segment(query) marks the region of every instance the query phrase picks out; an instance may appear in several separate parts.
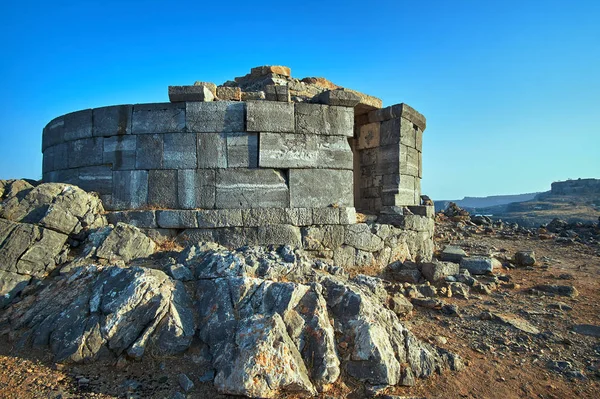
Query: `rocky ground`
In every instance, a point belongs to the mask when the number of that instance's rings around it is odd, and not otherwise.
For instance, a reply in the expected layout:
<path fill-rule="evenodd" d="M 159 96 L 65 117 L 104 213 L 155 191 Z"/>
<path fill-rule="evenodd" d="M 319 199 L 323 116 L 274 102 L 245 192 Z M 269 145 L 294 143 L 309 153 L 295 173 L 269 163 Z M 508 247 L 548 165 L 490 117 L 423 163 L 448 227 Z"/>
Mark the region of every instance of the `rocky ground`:
<path fill-rule="evenodd" d="M 0 251 L 10 262 L 3 263 L 4 287 L 11 287 L 11 303 L 0 314 L 0 398 L 180 398 L 229 397 L 222 393 L 290 397 L 313 395 L 326 397 L 522 398 L 598 397 L 600 393 L 600 251 L 598 226 L 571 226 L 558 221 L 542 229 L 529 230 L 512 225 L 500 225 L 456 211 L 437 216 L 436 244 L 438 261 L 421 265 L 399 261 L 384 270 L 364 269 L 376 278 L 354 273 L 350 275 L 330 264 L 312 260 L 293 248 L 244 248 L 231 252 L 213 244 L 184 248 L 165 243 L 161 249 L 128 225 L 107 226 L 96 216 L 99 204 L 82 192 L 67 190 L 44 190 L 20 183 L 3 187 L 0 231 L 9 238 L 19 227 L 29 232 L 28 248 L 21 257 L 7 256 L 6 241 Z M 53 261 L 34 267 L 46 230 L 55 232 L 50 243 Z M 78 213 L 65 224 L 60 209 L 64 195 L 81 204 Z M 230 331 L 237 331 L 234 346 L 231 340 Z M 54 207 L 41 206 L 49 197 Z M 247 375 L 264 376 L 248 380 Z"/>

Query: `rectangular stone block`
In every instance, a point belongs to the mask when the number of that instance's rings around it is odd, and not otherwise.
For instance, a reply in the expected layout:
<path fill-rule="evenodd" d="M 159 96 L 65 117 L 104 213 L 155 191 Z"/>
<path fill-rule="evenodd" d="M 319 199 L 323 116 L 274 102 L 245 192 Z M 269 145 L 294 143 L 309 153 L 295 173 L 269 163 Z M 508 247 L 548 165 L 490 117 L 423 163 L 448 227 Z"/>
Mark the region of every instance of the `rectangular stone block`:
<path fill-rule="evenodd" d="M 298 215 L 295 209 L 291 208 L 254 208 L 252 209 L 245 209 L 241 210 L 243 219 L 243 223 L 245 227 L 252 227 L 270 224 L 283 224 L 298 225 Z"/>
<path fill-rule="evenodd" d="M 136 161 L 136 143 L 137 141 L 136 136 L 130 135 L 118 135 L 104 138 L 103 163 L 112 165 L 112 170 L 124 170 L 135 169 Z"/>
<path fill-rule="evenodd" d="M 313 224 L 313 215 L 312 208 L 291 208 L 297 215 L 297 222 L 292 224 L 294 224 L 300 226 L 309 226 Z"/>
<path fill-rule="evenodd" d="M 380 146 L 388 146 L 397 144 L 400 142 L 401 130 L 401 122 L 400 118 L 395 118 L 387 120 L 380 122 Z"/>
<path fill-rule="evenodd" d="M 407 104 L 401 103 L 402 104 L 393 105 L 391 108 L 393 117 L 398 118 L 402 117 L 414 124 L 423 131 L 426 129 L 426 121 L 425 117 Z"/>
<path fill-rule="evenodd" d="M 349 137 L 354 137 L 354 113 L 352 108 L 306 103 L 295 103 L 295 113 L 296 133 L 304 134 L 337 135 Z"/>
<path fill-rule="evenodd" d="M 246 103 L 247 111 L 247 131 L 252 132 L 272 132 L 283 133 L 288 132 L 293 133 L 295 130 L 294 103 L 286 103 L 270 101 L 250 101 Z"/>
<path fill-rule="evenodd" d="M 49 147 L 62 143 L 64 140 L 64 119 L 62 116 L 52 120 L 45 126 L 43 130 L 42 143 L 42 151 Z"/>
<path fill-rule="evenodd" d="M 69 168 L 74 168 L 88 166 L 101 165 L 103 162 L 103 138 L 100 137 L 96 138 L 89 138 L 72 141 L 67 144 L 69 145 L 68 162 Z"/>
<path fill-rule="evenodd" d="M 148 176 L 148 205 L 163 208 L 177 208 L 178 202 L 177 193 L 178 195 L 177 170 L 150 170 Z"/>
<path fill-rule="evenodd" d="M 416 149 L 400 144 L 401 147 L 400 152 L 400 173 L 403 174 L 418 177 L 419 171 L 419 153 Z"/>
<path fill-rule="evenodd" d="M 227 166 L 230 168 L 258 168 L 258 134 L 236 133 L 228 133 L 226 138 L 227 144 Z"/>
<path fill-rule="evenodd" d="M 313 208 L 313 223 L 316 225 L 330 225 L 339 224 L 340 219 L 339 218 L 340 215 L 339 208 L 335 207 L 328 207 L 326 208 Z"/>
<path fill-rule="evenodd" d="M 420 152 L 418 152 L 418 177 L 421 178 L 422 178 L 422 168 L 423 170 L 422 163 L 422 153 Z"/>
<path fill-rule="evenodd" d="M 75 184 L 85 191 L 92 191 L 97 192 L 102 195 L 107 194 L 111 194 L 113 189 L 113 176 L 111 167 L 103 165 L 101 166 L 82 167 L 75 170 L 77 174 L 77 182 Z"/>
<path fill-rule="evenodd" d="M 325 136 L 294 134 L 266 133 L 260 133 L 259 167 L 284 168 L 318 168 L 353 169 L 353 154 L 347 139 L 341 136 Z"/>
<path fill-rule="evenodd" d="M 241 132 L 245 131 L 245 103 L 241 102 L 220 101 L 216 102 L 196 102 L 186 103 L 186 118 L 187 128 L 189 132 L 207 133 L 234 132 Z"/>
<path fill-rule="evenodd" d="M 111 210 L 117 210 L 139 208 L 147 205 L 148 189 L 148 172 L 141 170 L 134 170 L 130 171 L 113 171 L 113 192 Z"/>
<path fill-rule="evenodd" d="M 132 121 L 132 134 L 139 134 L 168 133 L 173 132 L 184 132 L 186 125 L 186 112 L 185 105 L 181 103 L 156 103 L 154 104 L 137 104 L 133 106 Z"/>
<path fill-rule="evenodd" d="M 241 101 L 241 89 L 238 87 L 234 87 L 218 86 L 216 89 L 216 94 L 218 99 L 226 101 Z"/>
<path fill-rule="evenodd" d="M 435 207 L 432 205 L 416 205 L 412 206 L 408 206 L 408 208 L 413 214 L 426 217 L 429 218 L 433 218 L 435 215 Z"/>
<path fill-rule="evenodd" d="M 178 170 L 177 184 L 178 182 L 178 199 L 179 207 L 185 209 L 206 208 L 210 209 L 215 207 L 216 183 L 216 174 L 215 170 L 207 169 L 193 169 L 183 170 Z"/>
<path fill-rule="evenodd" d="M 340 208 L 339 209 L 339 214 L 340 224 L 353 224 L 357 223 L 357 220 L 356 211 L 354 207 L 342 207 Z"/>
<path fill-rule="evenodd" d="M 289 191 L 284 174 L 280 171 L 269 169 L 218 169 L 217 174 L 216 197 L 216 208 L 263 208 L 267 207 L 280 208 L 284 208 L 289 207 Z"/>
<path fill-rule="evenodd" d="M 423 132 L 420 128 L 415 131 L 415 148 L 420 152 L 422 152 L 422 146 Z"/>
<path fill-rule="evenodd" d="M 360 161 L 360 165 L 363 166 L 374 165 L 378 163 L 379 155 L 379 151 L 376 147 L 372 149 L 368 149 L 360 150 L 358 154 Z"/>
<path fill-rule="evenodd" d="M 343 206 L 353 206 L 353 172 L 348 170 L 312 169 L 291 169 L 289 172 L 290 196 L 290 203 L 292 207 L 304 208 L 309 207 L 315 208 L 322 207 L 327 207 L 332 205 Z"/>
<path fill-rule="evenodd" d="M 132 134 L 132 121 L 133 105 L 118 105 L 93 109 L 93 128 L 92 130 L 93 136 L 102 136 L 106 137 L 110 136 Z"/>
<path fill-rule="evenodd" d="M 177 229 L 188 228 L 196 228 L 197 226 L 196 211 L 192 210 L 156 210 L 156 218 L 157 224 L 159 228 L 173 228 Z"/>
<path fill-rule="evenodd" d="M 163 151 L 163 167 L 170 169 L 195 168 L 197 164 L 196 153 L 196 134 L 188 133 L 171 133 L 163 135 L 164 144 Z"/>
<path fill-rule="evenodd" d="M 242 209 L 212 209 L 210 210 L 200 210 L 196 211 L 197 215 L 197 223 L 199 228 L 210 228 L 233 227 L 240 227 L 244 226 L 242 214 Z"/>
<path fill-rule="evenodd" d="M 69 143 L 62 143 L 47 148 L 43 154 L 43 174 L 51 171 L 66 169 L 69 167 Z"/>
<path fill-rule="evenodd" d="M 86 109 L 88 110 L 79 111 L 67 114 L 63 116 L 64 120 L 64 126 L 63 130 L 64 140 L 69 141 L 83 139 L 92 137 L 92 109 Z"/>
<path fill-rule="evenodd" d="M 162 134 L 145 134 L 136 136 L 136 169 L 159 169 L 163 167 L 163 157 L 164 147 Z"/>
<path fill-rule="evenodd" d="M 421 179 L 417 177 L 415 177 L 414 182 L 414 203 L 415 205 L 419 205 L 421 202 Z"/>
<path fill-rule="evenodd" d="M 378 147 L 380 143 L 380 129 L 381 123 L 376 122 L 360 126 L 358 129 L 358 138 L 357 149 L 360 150 Z"/>
<path fill-rule="evenodd" d="M 106 216 L 107 216 L 108 223 L 115 225 L 119 222 L 126 223 L 134 226 L 140 228 L 157 228 L 156 217 L 154 210 L 133 210 L 127 211 L 108 212 Z"/>
<path fill-rule="evenodd" d="M 197 168 L 227 168 L 227 137 L 225 133 L 199 133 L 197 136 Z"/>
<path fill-rule="evenodd" d="M 267 101 L 276 102 L 288 102 L 289 104 L 291 98 L 289 88 L 287 85 L 266 85 L 264 89 L 266 98 Z"/>
<path fill-rule="evenodd" d="M 393 118 L 392 108 L 390 107 L 385 107 L 387 108 L 382 108 L 370 111 L 368 114 L 369 122 L 373 123 L 374 122 L 381 122 L 389 120 Z"/>
<path fill-rule="evenodd" d="M 400 140 L 401 144 L 405 145 L 412 148 L 416 148 L 416 129 L 414 125 L 410 122 L 403 118 L 401 118 L 400 127 Z"/>
<path fill-rule="evenodd" d="M 258 227 L 258 240 L 260 245 L 289 245 L 293 247 L 302 247 L 302 237 L 299 227 L 288 225 L 267 225 Z"/>
<path fill-rule="evenodd" d="M 214 94 L 208 86 L 202 84 L 197 85 L 177 86 L 168 86 L 168 92 L 169 100 L 172 102 L 199 101 L 214 101 Z"/>

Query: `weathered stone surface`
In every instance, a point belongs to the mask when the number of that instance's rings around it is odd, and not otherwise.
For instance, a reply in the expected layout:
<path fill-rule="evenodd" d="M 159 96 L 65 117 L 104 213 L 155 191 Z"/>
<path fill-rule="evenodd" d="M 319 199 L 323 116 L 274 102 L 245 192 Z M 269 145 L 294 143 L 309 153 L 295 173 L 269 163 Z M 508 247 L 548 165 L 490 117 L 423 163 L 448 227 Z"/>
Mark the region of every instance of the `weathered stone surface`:
<path fill-rule="evenodd" d="M 197 227 L 202 228 L 233 227 L 239 227 L 244 226 L 241 209 L 215 209 L 213 210 L 200 210 L 196 211 Z"/>
<path fill-rule="evenodd" d="M 63 132 L 63 137 L 65 141 L 70 141 L 88 138 L 92 137 L 92 109 L 88 109 L 67 114 L 63 116 L 64 121 Z"/>
<path fill-rule="evenodd" d="M 289 171 L 290 201 L 291 207 L 311 208 L 327 207 L 331 205 L 344 206 L 354 206 L 353 179 L 353 173 L 349 170 L 307 169 L 293 169 Z"/>
<path fill-rule="evenodd" d="M 111 136 L 132 134 L 132 121 L 133 105 L 119 105 L 117 106 L 113 106 L 97 108 L 93 109 L 93 128 L 92 130 L 93 136 L 102 136 L 106 137 Z"/>
<path fill-rule="evenodd" d="M 241 212 L 243 219 L 243 225 L 247 227 L 255 227 L 272 224 L 283 224 L 298 225 L 299 219 L 298 210 L 291 208 L 254 208 L 252 209 L 243 209 Z"/>
<path fill-rule="evenodd" d="M 188 133 L 171 133 L 163 135 L 163 167 L 167 169 L 182 169 L 195 168 L 197 164 L 196 153 L 196 135 Z"/>
<path fill-rule="evenodd" d="M 416 125 L 417 125 L 420 130 L 423 131 L 426 129 L 426 120 L 424 116 L 415 110 L 407 104 L 401 103 L 391 107 L 393 117 L 397 118 L 401 117 L 406 119 Z"/>
<path fill-rule="evenodd" d="M 460 263 L 460 267 L 468 270 L 472 274 L 486 274 L 493 271 L 494 265 L 497 264 L 497 260 L 495 263 L 493 258 L 485 257 L 477 256 L 479 257 L 466 257 L 462 259 Z"/>
<path fill-rule="evenodd" d="M 0 269 L 0 310 L 6 306 L 21 292 L 22 292 L 29 283 L 32 277 L 28 275 L 23 275 L 16 273 L 10 272 Z"/>
<path fill-rule="evenodd" d="M 115 210 L 133 209 L 140 208 L 147 205 L 148 195 L 148 172 L 143 170 L 133 170 L 131 171 L 117 171 L 113 172 L 113 192 L 112 201 L 110 209 Z"/>
<path fill-rule="evenodd" d="M 0 218 L 16 222 L 38 224 L 43 227 L 65 234 L 76 235 L 85 230 L 102 226 L 106 224 L 106 220 L 102 214 L 104 210 L 101 202 L 97 196 L 89 194 L 77 187 L 71 185 L 59 183 L 45 183 L 29 189 L 13 191 L 11 196 L 6 195 L 0 206 Z M 11 195 L 10 190 L 7 194 Z"/>
<path fill-rule="evenodd" d="M 43 130 L 42 141 L 42 151 L 45 151 L 48 147 L 63 143 L 64 141 L 64 116 L 59 116 L 61 117 L 56 118 L 51 121 L 45 126 Z"/>
<path fill-rule="evenodd" d="M 158 227 L 163 228 L 173 228 L 177 229 L 186 228 L 194 228 L 198 227 L 197 218 L 197 211 L 193 210 L 156 210 L 156 216 Z"/>
<path fill-rule="evenodd" d="M 209 169 L 181 169 L 177 171 L 178 197 L 178 201 L 179 207 L 184 209 L 207 208 L 214 208 L 215 204 L 216 186 L 216 171 Z"/>
<path fill-rule="evenodd" d="M 348 142 L 346 138 L 341 136 L 325 136 L 296 134 L 260 133 L 259 167 L 286 168 L 308 168 L 353 169 L 353 155 Z"/>
<path fill-rule="evenodd" d="M 249 101 L 246 103 L 247 111 L 247 131 L 252 132 L 273 132 L 282 133 L 289 132 L 293 133 L 295 131 L 294 104 L 269 101 Z"/>
<path fill-rule="evenodd" d="M 98 137 L 96 138 L 90 138 L 71 141 L 68 144 L 68 162 L 69 168 L 74 168 L 86 166 L 102 165 L 103 159 L 103 138 Z"/>
<path fill-rule="evenodd" d="M 69 168 L 69 143 L 62 143 L 47 148 L 43 153 L 43 173 L 46 173 L 50 171 L 66 169 Z"/>
<path fill-rule="evenodd" d="M 266 99 L 265 92 L 263 91 L 259 91 L 249 92 L 243 91 L 241 94 L 241 100 L 244 101 L 264 100 Z"/>
<path fill-rule="evenodd" d="M 339 208 L 340 214 L 339 218 L 340 220 L 340 224 L 355 224 L 357 221 L 356 211 L 354 207 L 341 207 Z"/>
<path fill-rule="evenodd" d="M 169 86 L 168 89 L 169 100 L 173 102 L 197 101 L 204 102 L 214 101 L 214 96 L 213 92 L 205 85 L 190 85 L 186 86 Z"/>
<path fill-rule="evenodd" d="M 354 113 L 352 108 L 322 105 L 321 104 L 299 103 L 295 103 L 296 133 L 303 134 L 336 135 L 349 137 L 353 137 L 354 133 Z"/>
<path fill-rule="evenodd" d="M 186 110 L 187 128 L 189 132 L 209 133 L 232 132 L 241 132 L 245 131 L 245 103 L 241 102 L 217 101 L 219 102 L 196 102 L 186 103 Z"/>
<path fill-rule="evenodd" d="M 261 66 L 257 67 L 251 68 L 250 76 L 263 76 L 271 74 L 275 74 L 289 77 L 291 74 L 291 68 L 284 66 Z"/>
<path fill-rule="evenodd" d="M 320 251 L 328 249 L 335 249 L 342 246 L 344 239 L 345 230 L 344 226 L 336 225 L 327 225 L 323 226 L 311 226 L 302 229 L 303 249 L 310 250 Z"/>
<path fill-rule="evenodd" d="M 573 331 L 579 334 L 593 337 L 600 338 L 600 326 L 587 324 L 579 324 L 573 326 Z"/>
<path fill-rule="evenodd" d="M 0 334 L 18 336 L 26 333 L 30 338 L 22 342 L 38 345 L 48 345 L 54 354 L 55 361 L 68 361 L 78 362 L 94 360 L 101 355 L 111 353 L 117 356 L 125 353 L 135 359 L 140 359 L 150 346 L 155 354 L 170 355 L 181 352 L 189 347 L 195 331 L 192 304 L 181 283 L 174 283 L 161 271 L 137 267 L 123 268 L 112 266 L 105 268 L 91 266 L 78 269 L 68 277 L 54 281 L 39 292 L 9 308 L 1 315 L 3 327 Z"/>
<path fill-rule="evenodd" d="M 440 259 L 443 261 L 459 263 L 461 262 L 463 258 L 468 256 L 466 252 L 462 248 L 455 246 L 446 246 L 443 250 L 440 255 Z"/>
<path fill-rule="evenodd" d="M 221 100 L 228 101 L 240 101 L 242 93 L 240 87 L 235 87 L 217 86 L 216 91 L 217 98 Z"/>
<path fill-rule="evenodd" d="M 344 226 L 345 230 L 344 243 L 360 250 L 371 252 L 380 251 L 384 246 L 384 241 L 378 236 L 372 233 L 370 227 L 364 223 L 357 224 Z"/>
<path fill-rule="evenodd" d="M 184 105 L 179 103 L 157 103 L 155 104 L 137 104 L 133 106 L 132 121 L 132 134 L 183 132 L 186 127 L 186 109 Z"/>
<path fill-rule="evenodd" d="M 105 239 L 100 244 L 95 254 L 99 258 L 106 259 L 112 261 L 119 258 L 125 262 L 129 262 L 133 259 L 150 256 L 155 251 L 156 247 L 155 243 L 136 227 L 123 223 L 119 223 L 113 228 L 108 228 L 109 232 Z"/>
<path fill-rule="evenodd" d="M 371 148 L 377 148 L 380 144 L 380 133 L 381 123 L 377 122 L 361 125 L 358 129 L 358 134 L 357 149 L 360 150 Z"/>
<path fill-rule="evenodd" d="M 227 166 L 230 168 L 258 168 L 258 134 L 236 133 L 228 133 L 226 138 L 227 142 Z"/>
<path fill-rule="evenodd" d="M 301 247 L 302 243 L 302 238 L 300 228 L 295 226 L 282 224 L 278 225 L 267 225 L 258 227 L 258 243 L 261 245 L 289 245 L 293 247 Z"/>
<path fill-rule="evenodd" d="M 288 85 L 279 85 L 265 85 L 264 89 L 266 100 L 272 102 L 283 102 L 290 103 L 290 93 Z"/>
<path fill-rule="evenodd" d="M 421 267 L 421 271 L 424 276 L 428 281 L 432 283 L 436 283 L 444 279 L 445 277 L 457 275 L 459 272 L 459 266 L 457 263 L 447 262 L 432 262 L 430 263 L 423 263 Z"/>
<path fill-rule="evenodd" d="M 140 228 L 157 228 L 156 217 L 154 210 L 132 210 L 130 211 L 126 211 L 108 212 L 106 216 L 107 216 L 108 223 L 115 225 L 120 222 L 124 223 Z"/>
<path fill-rule="evenodd" d="M 163 208 L 176 208 L 178 201 L 177 195 L 178 193 L 178 185 L 177 180 L 178 170 L 150 170 L 148 173 L 148 205 Z"/>
<path fill-rule="evenodd" d="M 163 134 L 145 134 L 143 135 L 137 135 L 135 163 L 136 169 L 159 169 L 163 168 L 164 150 Z"/>
<path fill-rule="evenodd" d="M 328 90 L 319 94 L 313 98 L 313 102 L 334 106 L 355 107 L 360 101 L 360 97 L 356 94 L 352 92 L 343 90 Z"/>
<path fill-rule="evenodd" d="M 517 251 L 514 256 L 514 260 L 517 265 L 520 266 L 532 266 L 536 263 L 535 252 L 533 251 Z"/>
<path fill-rule="evenodd" d="M 563 285 L 559 285 L 543 284 L 541 285 L 537 285 L 533 288 L 536 290 L 551 294 L 570 297 L 576 297 L 579 295 L 578 291 L 575 287 L 571 286 Z"/>
<path fill-rule="evenodd" d="M 313 208 L 313 223 L 316 225 L 340 224 L 340 212 L 338 208 L 330 207 L 326 208 Z"/>
<path fill-rule="evenodd" d="M 281 208 L 289 207 L 289 191 L 284 177 L 280 171 L 269 169 L 218 169 L 217 173 L 216 196 L 216 208 L 262 208 L 266 207 Z"/>
<path fill-rule="evenodd" d="M 396 294 L 391 297 L 389 305 L 390 309 L 397 315 L 403 317 L 411 314 L 413 310 L 413 306 L 411 302 L 405 297 L 401 294 Z"/>
<path fill-rule="evenodd" d="M 195 81 L 194 84 L 194 86 L 203 86 L 209 89 L 213 95 L 214 96 L 216 96 L 217 86 L 216 84 L 211 82 Z"/>
<path fill-rule="evenodd" d="M 135 168 L 136 162 L 136 146 L 137 140 L 136 136 L 130 135 L 118 135 L 116 136 L 103 138 L 103 164 L 109 164 L 113 170 L 130 170 Z"/>
<path fill-rule="evenodd" d="M 197 154 L 198 168 L 227 168 L 227 136 L 223 133 L 199 133 L 197 136 Z"/>

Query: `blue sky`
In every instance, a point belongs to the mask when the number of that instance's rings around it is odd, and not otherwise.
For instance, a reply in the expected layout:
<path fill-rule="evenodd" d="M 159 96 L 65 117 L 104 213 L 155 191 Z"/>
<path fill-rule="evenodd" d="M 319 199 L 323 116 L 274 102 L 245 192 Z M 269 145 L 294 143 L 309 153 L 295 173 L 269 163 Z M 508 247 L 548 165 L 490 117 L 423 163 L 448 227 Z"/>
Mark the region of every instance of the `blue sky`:
<path fill-rule="evenodd" d="M 272 2 L 134 1 L 26 1 L 4 2 L 0 6 L 0 85 L 0 178 L 41 178 L 41 130 L 53 117 L 76 110 L 114 104 L 168 101 L 167 86 L 203 80 L 220 83 L 248 72 L 251 67 L 265 64 L 290 66 L 294 77 L 323 76 L 337 84 L 380 97 L 386 105 L 405 102 L 423 113 L 429 122 L 424 137 L 422 192 L 438 200 L 548 190 L 552 181 L 600 175 L 600 1 L 387 1 L 383 2 L 333 1 Z"/>

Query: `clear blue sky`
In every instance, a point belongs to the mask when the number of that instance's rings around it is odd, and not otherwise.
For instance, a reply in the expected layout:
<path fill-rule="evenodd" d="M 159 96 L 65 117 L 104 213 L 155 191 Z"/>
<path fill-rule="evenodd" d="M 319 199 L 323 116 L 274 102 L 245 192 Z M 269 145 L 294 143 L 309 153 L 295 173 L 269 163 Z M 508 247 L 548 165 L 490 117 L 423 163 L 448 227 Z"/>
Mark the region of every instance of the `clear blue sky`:
<path fill-rule="evenodd" d="M 0 8 L 0 127 L 0 178 L 41 178 L 41 130 L 53 117 L 79 109 L 115 104 L 168 101 L 167 86 L 203 80 L 219 83 L 248 72 L 251 67 L 265 64 L 290 66 L 294 77 L 323 76 L 338 84 L 383 98 L 385 106 L 405 101 L 427 116 L 428 126 L 424 136 L 424 163 L 423 192 L 434 198 L 445 199 L 549 190 L 551 181 L 582 177 L 600 177 L 600 1 L 392 1 L 380 2 L 346 1 L 257 2 L 245 1 L 29 1 L 16 2 L 2 1 Z"/>

